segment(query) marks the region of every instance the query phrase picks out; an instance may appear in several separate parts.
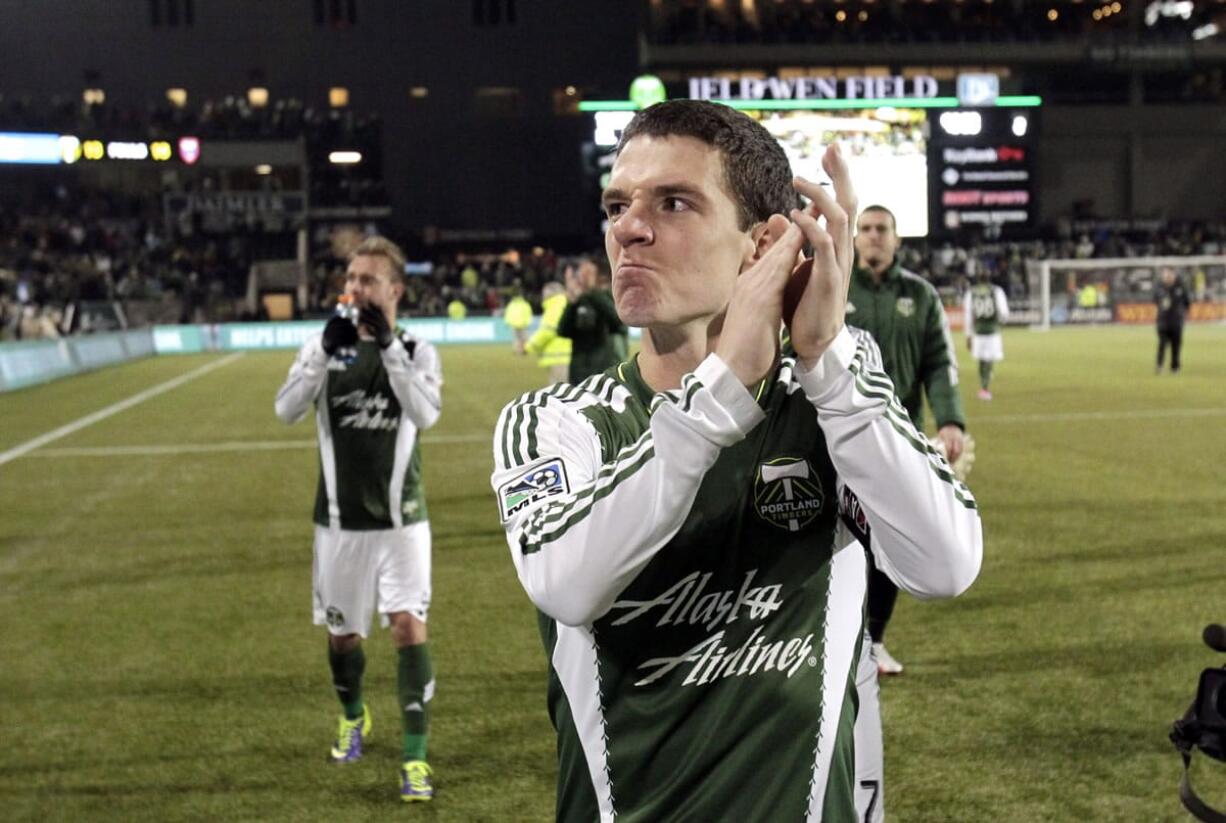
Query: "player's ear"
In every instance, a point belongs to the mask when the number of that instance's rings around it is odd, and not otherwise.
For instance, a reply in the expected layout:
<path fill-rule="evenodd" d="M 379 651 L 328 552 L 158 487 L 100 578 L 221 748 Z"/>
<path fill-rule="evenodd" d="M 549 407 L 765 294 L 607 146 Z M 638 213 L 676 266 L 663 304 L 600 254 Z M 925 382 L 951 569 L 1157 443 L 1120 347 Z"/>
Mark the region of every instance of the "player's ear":
<path fill-rule="evenodd" d="M 762 257 L 766 252 L 786 231 L 790 222 L 788 218 L 781 214 L 774 214 L 765 221 L 757 224 L 750 230 L 751 250 L 743 262 L 743 267 L 748 267 Z"/>

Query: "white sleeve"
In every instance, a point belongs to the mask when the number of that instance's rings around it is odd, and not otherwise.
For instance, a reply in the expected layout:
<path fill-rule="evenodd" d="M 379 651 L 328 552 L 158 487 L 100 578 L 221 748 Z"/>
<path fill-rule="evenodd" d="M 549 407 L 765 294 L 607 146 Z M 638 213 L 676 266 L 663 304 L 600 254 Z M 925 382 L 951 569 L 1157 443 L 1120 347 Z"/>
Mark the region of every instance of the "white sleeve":
<path fill-rule="evenodd" d="M 329 358 L 322 348 L 322 335 L 314 335 L 303 345 L 290 368 L 287 379 L 278 392 L 275 401 L 275 412 L 279 419 L 288 424 L 295 423 L 302 419 L 319 395 L 327 376 L 327 366 Z"/>
<path fill-rule="evenodd" d="M 1009 313 L 1009 309 L 1006 296 L 1003 289 L 998 286 L 994 290 L 994 294 L 999 322 L 1003 325 L 1008 319 Z"/>
<path fill-rule="evenodd" d="M 968 289 L 964 298 L 963 304 L 964 312 L 964 330 L 967 335 L 972 335 L 974 331 L 973 302 L 972 292 Z"/>
<path fill-rule="evenodd" d="M 441 389 L 443 381 L 440 358 L 434 346 L 425 341 L 405 335 L 396 335 L 390 345 L 380 353 L 393 392 L 403 411 L 419 429 L 424 430 L 434 425 L 441 412 Z"/>
<path fill-rule="evenodd" d="M 709 355 L 695 372 L 685 377 L 678 398 L 656 395 L 649 426 L 637 440 L 614 455 L 603 457 L 598 433 L 574 403 L 559 398 L 557 388 L 528 394 L 503 409 L 494 436 L 495 468 L 492 479 L 517 575 L 531 600 L 544 612 L 565 625 L 585 625 L 605 614 L 619 594 L 675 534 L 690 511 L 703 478 L 723 448 L 740 441 L 765 416 L 752 397 L 717 356 Z"/>
<path fill-rule="evenodd" d="M 968 488 L 955 478 L 948 464 L 915 429 L 894 394 L 893 386 L 884 372 L 865 365 L 872 359 L 862 338 L 859 345 L 845 329 L 809 372 L 797 372 L 797 378 L 808 399 L 814 404 L 840 484 L 855 492 L 867 521 L 871 548 L 879 567 L 901 588 L 918 597 L 953 597 L 964 591 L 977 577 L 982 559 L 982 527 L 975 501 Z"/>

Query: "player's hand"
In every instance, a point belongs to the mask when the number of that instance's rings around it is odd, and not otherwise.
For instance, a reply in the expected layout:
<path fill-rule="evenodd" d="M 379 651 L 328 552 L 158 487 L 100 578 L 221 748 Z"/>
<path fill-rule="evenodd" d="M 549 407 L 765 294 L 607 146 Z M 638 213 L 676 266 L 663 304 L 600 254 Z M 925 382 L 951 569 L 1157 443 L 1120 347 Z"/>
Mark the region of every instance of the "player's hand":
<path fill-rule="evenodd" d="M 359 325 L 366 328 L 380 348 L 385 349 L 393 342 L 393 333 L 382 308 L 373 304 L 369 304 L 361 308 L 359 315 Z"/>
<path fill-rule="evenodd" d="M 972 341 L 971 337 L 968 336 L 966 339 L 967 351 L 973 351 Z"/>
<path fill-rule="evenodd" d="M 330 358 L 339 349 L 353 346 L 358 341 L 358 331 L 352 321 L 336 314 L 326 324 L 324 328 L 321 343 L 323 349 Z"/>
<path fill-rule="evenodd" d="M 799 177 L 794 180 L 795 189 L 812 201 L 804 210 L 794 210 L 791 216 L 814 253 L 811 274 L 798 302 L 789 327 L 792 344 L 804 367 L 811 367 L 826 350 L 843 327 L 847 297 L 854 257 L 853 228 L 858 202 L 847 165 L 837 144 L 831 144 L 823 155 L 822 166 L 834 184 L 834 196 L 817 184 Z M 819 224 L 818 217 L 825 217 L 825 226 Z"/>
<path fill-rule="evenodd" d="M 745 386 L 753 386 L 767 374 L 774 365 L 777 354 L 784 288 L 795 265 L 804 240 L 801 229 L 782 215 L 777 214 L 768 219 L 768 229 L 778 238 L 754 264 L 739 275 L 733 289 L 715 352 Z"/>
<path fill-rule="evenodd" d="M 969 433 L 964 433 L 963 437 L 961 454 L 954 460 L 947 459 L 956 478 L 964 483 L 972 468 L 976 458 L 974 437 Z M 932 436 L 929 443 L 945 458 L 947 448 L 946 443 L 938 436 Z"/>
<path fill-rule="evenodd" d="M 937 436 L 945 446 L 945 455 L 948 462 L 952 465 L 958 460 L 962 453 L 964 445 L 964 434 L 960 426 L 949 424 L 939 429 Z"/>

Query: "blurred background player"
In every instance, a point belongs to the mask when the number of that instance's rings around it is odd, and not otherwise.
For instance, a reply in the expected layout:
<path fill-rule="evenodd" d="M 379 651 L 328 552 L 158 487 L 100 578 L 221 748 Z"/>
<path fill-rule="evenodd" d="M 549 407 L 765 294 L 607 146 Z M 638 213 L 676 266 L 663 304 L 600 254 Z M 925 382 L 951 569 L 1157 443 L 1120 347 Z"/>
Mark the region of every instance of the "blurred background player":
<path fill-rule="evenodd" d="M 360 760 L 364 741 L 371 731 L 371 715 L 361 692 L 365 661 L 361 640 L 369 633 L 372 612 L 378 609 L 397 649 L 397 682 L 403 729 L 400 781 L 403 801 L 420 801 L 432 799 L 431 770 L 426 760 L 429 708 L 435 687 L 425 625 L 431 596 L 431 536 L 422 481 L 418 433 L 436 423 L 440 413 L 442 377 L 439 357 L 431 344 L 395 328 L 397 306 L 404 291 L 404 257 L 398 246 L 381 237 L 368 237 L 352 252 L 345 277 L 345 293 L 358 309 L 358 325 L 338 314 L 303 345 L 275 401 L 276 415 L 286 423 L 295 423 L 315 404 L 321 463 L 314 517 L 314 622 L 329 630 L 328 658 L 343 712 L 330 758 L 335 764 Z M 334 357 L 340 350 L 356 351 L 356 356 Z"/>
<path fill-rule="evenodd" d="M 627 329 L 618 316 L 610 290 L 600 287 L 598 265 L 591 259 L 583 257 L 575 267 L 566 269 L 566 291 L 569 302 L 558 323 L 558 334 L 571 339 L 572 349 L 567 381 L 575 384 L 592 375 L 599 374 L 620 361 L 619 346 L 624 350 L 624 342 L 619 344 L 616 336 L 626 336 Z"/>
<path fill-rule="evenodd" d="M 535 355 L 539 366 L 548 370 L 549 381 L 553 383 L 564 382 L 568 379 L 568 375 L 572 346 L 571 339 L 557 335 L 558 324 L 568 304 L 565 289 L 561 283 L 550 281 L 542 288 L 542 313 L 539 326 L 524 346 L 524 353 Z"/>
<path fill-rule="evenodd" d="M 895 256 L 901 244 L 893 213 L 881 205 L 866 206 L 857 220 L 855 242 L 858 263 L 852 274 L 847 304 L 846 324 L 870 331 L 880 347 L 884 369 L 894 384 L 895 392 L 917 430 L 923 431 L 923 396 L 927 397 L 938 427 L 937 437 L 950 464 L 957 462 L 963 451 L 965 419 L 958 391 L 957 367 L 945 312 L 935 288 L 923 278 L 902 268 Z M 868 627 L 880 674 L 900 674 L 904 667 L 884 647 L 884 634 L 895 605 L 898 589 L 875 564 L 870 573 L 868 592 Z"/>
<path fill-rule="evenodd" d="M 1155 302 L 1157 306 L 1157 331 L 1159 340 L 1155 373 L 1161 373 L 1164 364 L 1166 348 L 1169 343 L 1171 352 L 1170 367 L 1171 373 L 1178 373 L 1181 367 L 1181 354 L 1183 330 L 1186 313 L 1190 306 L 1189 294 L 1186 287 L 1172 267 L 1162 267 L 1160 281 L 1155 288 Z"/>
<path fill-rule="evenodd" d="M 1009 311 L 1006 296 L 1002 288 L 993 284 L 987 272 L 981 272 L 977 278 L 977 282 L 968 290 L 964 300 L 965 326 L 967 334 L 967 344 L 973 358 L 977 361 L 980 385 L 978 396 L 980 400 L 992 400 L 990 386 L 994 364 L 1003 360 L 1003 340 L 999 327 L 1008 320 Z"/>

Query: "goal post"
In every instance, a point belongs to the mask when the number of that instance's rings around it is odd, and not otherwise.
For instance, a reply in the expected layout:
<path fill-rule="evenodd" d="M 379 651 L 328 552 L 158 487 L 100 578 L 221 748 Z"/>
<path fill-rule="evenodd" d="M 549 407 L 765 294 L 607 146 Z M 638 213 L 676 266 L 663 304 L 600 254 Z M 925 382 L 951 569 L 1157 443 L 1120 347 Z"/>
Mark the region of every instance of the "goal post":
<path fill-rule="evenodd" d="M 1127 258 L 1045 259 L 1026 262 L 1029 293 L 1039 304 L 1039 321 L 1031 327 L 1046 331 L 1053 325 L 1107 323 L 1153 323 L 1155 318 L 1154 289 L 1164 268 L 1172 268 L 1188 289 L 1193 303 L 1188 320 L 1226 321 L 1226 255 L 1197 255 L 1193 256 L 1162 256 Z"/>

